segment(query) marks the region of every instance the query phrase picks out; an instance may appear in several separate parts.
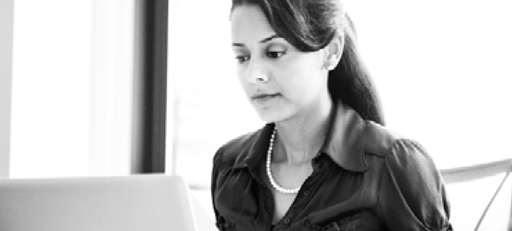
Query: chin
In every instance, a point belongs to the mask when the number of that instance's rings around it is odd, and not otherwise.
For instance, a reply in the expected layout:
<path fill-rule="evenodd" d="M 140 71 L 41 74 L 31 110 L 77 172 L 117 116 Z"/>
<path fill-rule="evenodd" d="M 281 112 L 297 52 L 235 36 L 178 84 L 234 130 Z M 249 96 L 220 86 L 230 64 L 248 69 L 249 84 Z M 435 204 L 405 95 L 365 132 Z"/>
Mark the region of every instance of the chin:
<path fill-rule="evenodd" d="M 283 121 L 291 117 L 292 112 L 291 114 L 289 111 L 284 110 L 284 108 L 276 109 L 268 110 L 270 109 L 265 110 L 256 108 L 256 110 L 260 119 L 266 123 L 274 123 L 278 122 Z"/>

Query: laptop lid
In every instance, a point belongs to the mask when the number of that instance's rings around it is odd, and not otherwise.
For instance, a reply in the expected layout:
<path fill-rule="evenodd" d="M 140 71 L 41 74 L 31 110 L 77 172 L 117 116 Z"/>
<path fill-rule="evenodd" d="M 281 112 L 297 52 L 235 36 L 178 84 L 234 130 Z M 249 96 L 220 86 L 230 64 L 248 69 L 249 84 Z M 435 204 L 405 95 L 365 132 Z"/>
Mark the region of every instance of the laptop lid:
<path fill-rule="evenodd" d="M 197 230 L 193 206 L 188 187 L 180 176 L 158 175 L 135 175 L 122 177 L 97 177 L 53 179 L 0 179 L 0 230 L 21 231 L 37 230 L 42 231 L 112 231 L 116 230 L 129 231 L 149 230 L 154 231 L 166 230 L 193 231 Z M 204 222 L 206 218 L 199 218 Z"/>

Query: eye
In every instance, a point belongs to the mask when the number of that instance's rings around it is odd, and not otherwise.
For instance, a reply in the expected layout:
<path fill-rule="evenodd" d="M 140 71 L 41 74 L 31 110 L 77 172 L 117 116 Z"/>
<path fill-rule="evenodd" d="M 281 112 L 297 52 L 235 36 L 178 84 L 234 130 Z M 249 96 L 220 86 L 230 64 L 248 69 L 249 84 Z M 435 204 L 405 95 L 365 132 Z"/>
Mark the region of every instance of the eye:
<path fill-rule="evenodd" d="M 250 57 L 248 56 L 236 56 L 236 58 L 239 63 L 243 63 L 249 60 Z"/>
<path fill-rule="evenodd" d="M 277 59 L 281 57 L 281 56 L 285 54 L 285 52 L 277 51 L 269 51 L 266 53 L 267 57 L 268 57 L 272 59 Z"/>

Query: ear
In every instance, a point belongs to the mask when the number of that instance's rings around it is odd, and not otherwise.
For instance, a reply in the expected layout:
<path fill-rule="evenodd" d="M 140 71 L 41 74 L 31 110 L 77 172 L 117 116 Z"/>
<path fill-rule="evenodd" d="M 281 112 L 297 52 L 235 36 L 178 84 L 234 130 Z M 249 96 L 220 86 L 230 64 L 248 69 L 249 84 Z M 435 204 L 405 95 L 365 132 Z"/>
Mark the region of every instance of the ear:
<path fill-rule="evenodd" d="M 343 53 L 345 40 L 343 35 L 336 35 L 329 44 L 325 47 L 326 53 L 326 55 L 324 63 L 324 68 L 329 71 L 334 69 L 338 64 L 341 59 Z"/>

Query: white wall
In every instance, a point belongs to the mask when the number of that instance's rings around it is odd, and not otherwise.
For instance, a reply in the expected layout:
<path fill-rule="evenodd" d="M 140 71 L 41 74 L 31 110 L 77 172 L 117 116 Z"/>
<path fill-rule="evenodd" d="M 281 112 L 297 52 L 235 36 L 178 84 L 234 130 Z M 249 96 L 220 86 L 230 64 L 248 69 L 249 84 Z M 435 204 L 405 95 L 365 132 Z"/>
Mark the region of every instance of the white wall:
<path fill-rule="evenodd" d="M 7 177 L 9 172 L 10 128 L 11 100 L 12 66 L 13 18 L 14 4 L 14 0 L 2 0 L 0 3 L 0 34 L 3 36 L 0 36 L 0 177 Z"/>

